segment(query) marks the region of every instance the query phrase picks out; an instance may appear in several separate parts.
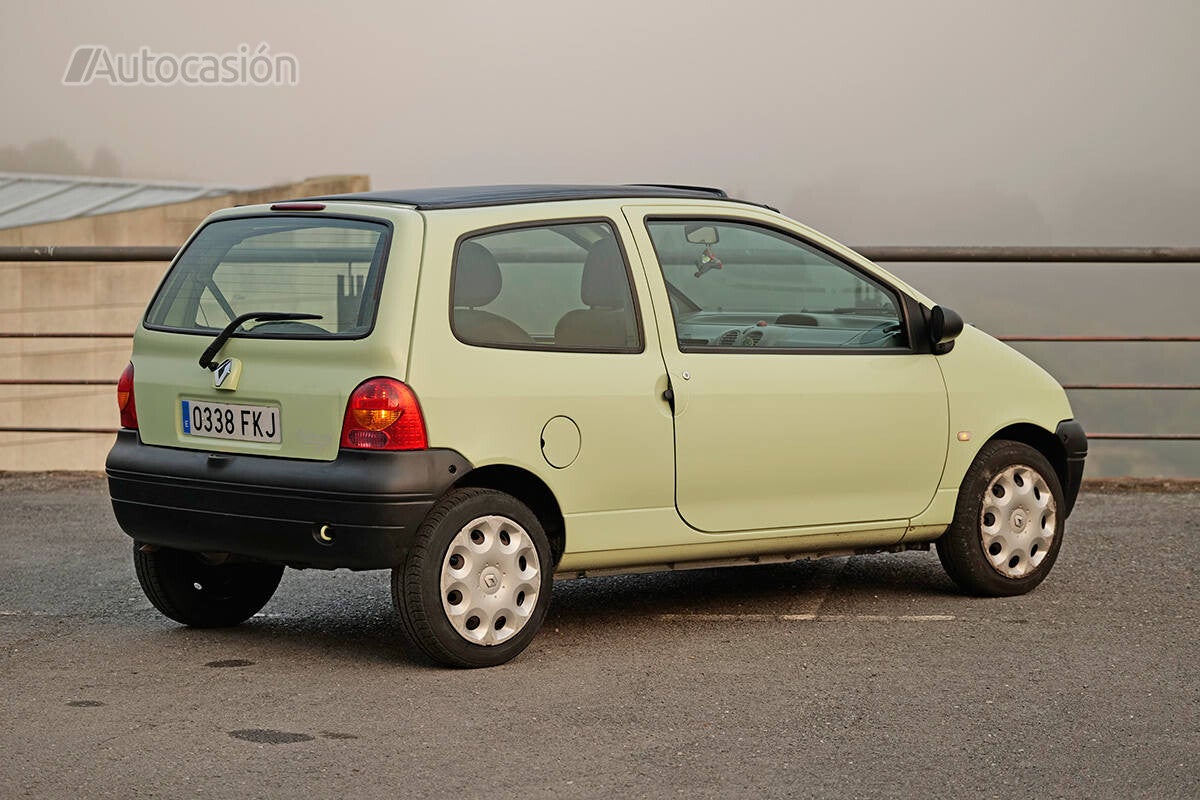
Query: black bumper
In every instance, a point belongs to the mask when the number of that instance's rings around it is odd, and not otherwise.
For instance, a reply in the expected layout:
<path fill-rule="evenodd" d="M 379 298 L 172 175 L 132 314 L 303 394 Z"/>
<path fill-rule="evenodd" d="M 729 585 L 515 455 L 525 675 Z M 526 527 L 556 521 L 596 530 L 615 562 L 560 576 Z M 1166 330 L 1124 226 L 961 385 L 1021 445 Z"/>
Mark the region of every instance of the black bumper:
<path fill-rule="evenodd" d="M 405 452 L 365 452 L 342 450 L 335 461 L 323 462 L 178 449 L 143 445 L 134 430 L 121 430 L 107 459 L 106 470 L 114 512 L 121 528 L 138 542 L 185 550 L 224 553 L 297 567 L 372 569 L 393 567 L 401 562 L 420 523 L 444 491 L 472 468 L 456 451 L 440 449 Z M 319 542 L 317 534 L 325 526 L 333 541 Z"/>
<path fill-rule="evenodd" d="M 1069 516 L 1079 493 L 1088 449 L 1086 434 L 1081 424 L 1074 420 L 1064 420 L 1057 425 L 1056 434 L 1065 449 L 1066 465 L 1066 472 L 1063 484 L 1064 499 L 1066 504 L 1065 516 Z"/>

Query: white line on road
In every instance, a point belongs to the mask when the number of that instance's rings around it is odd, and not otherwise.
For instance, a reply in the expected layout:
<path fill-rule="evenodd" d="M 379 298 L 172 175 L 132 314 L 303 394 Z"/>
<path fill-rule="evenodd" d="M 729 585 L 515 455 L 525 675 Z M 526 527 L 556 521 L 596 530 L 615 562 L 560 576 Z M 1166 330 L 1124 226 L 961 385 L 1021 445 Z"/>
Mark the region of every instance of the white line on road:
<path fill-rule="evenodd" d="M 734 622 L 741 621 L 764 622 L 780 621 L 787 622 L 807 621 L 826 622 L 931 622 L 952 621 L 958 618 L 953 615 L 934 614 L 928 615 L 882 615 L 800 614 L 721 614 L 698 613 L 694 614 L 658 614 L 656 620 L 664 622 Z"/>

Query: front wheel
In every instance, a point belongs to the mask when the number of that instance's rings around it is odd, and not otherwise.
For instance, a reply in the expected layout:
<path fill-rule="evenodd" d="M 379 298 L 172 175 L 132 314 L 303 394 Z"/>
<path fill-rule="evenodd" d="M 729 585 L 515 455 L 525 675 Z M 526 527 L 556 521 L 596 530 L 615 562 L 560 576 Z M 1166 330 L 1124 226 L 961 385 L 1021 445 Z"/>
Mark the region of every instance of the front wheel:
<path fill-rule="evenodd" d="M 284 566 L 252 563 L 213 563 L 200 554 L 165 548 L 146 548 L 135 542 L 134 547 L 134 565 L 139 582 L 147 598 L 164 615 L 187 626 L 203 628 L 228 627 L 238 625 L 262 609 L 272 596 L 281 580 Z"/>
<path fill-rule="evenodd" d="M 496 491 L 477 487 L 452 491 L 428 514 L 403 564 L 392 571 L 393 599 L 410 643 L 437 663 L 455 667 L 486 667 L 505 663 L 523 651 L 540 628 L 549 602 L 553 563 L 548 538 L 536 515 L 515 497 Z"/>
<path fill-rule="evenodd" d="M 1057 473 L 1042 454 L 1028 445 L 1012 441 L 996 440 L 985 445 L 964 477 L 960 490 L 953 523 L 936 543 L 939 558 L 949 576 L 966 592 L 986 596 L 1011 596 L 1029 592 L 1044 580 L 1057 558 L 1063 540 L 1065 502 Z"/>

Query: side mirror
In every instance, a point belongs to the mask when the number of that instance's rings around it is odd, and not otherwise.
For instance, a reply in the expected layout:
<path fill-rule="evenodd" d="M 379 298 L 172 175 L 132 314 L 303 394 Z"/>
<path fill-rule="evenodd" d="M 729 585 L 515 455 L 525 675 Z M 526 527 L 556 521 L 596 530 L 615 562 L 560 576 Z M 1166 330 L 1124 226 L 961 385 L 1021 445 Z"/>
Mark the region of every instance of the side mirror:
<path fill-rule="evenodd" d="M 950 351 L 953 341 L 963 332 L 964 324 L 962 317 L 953 310 L 939 305 L 932 309 L 929 316 L 929 331 L 931 343 L 936 354 L 942 354 Z"/>
<path fill-rule="evenodd" d="M 715 226 L 706 224 L 692 224 L 685 226 L 684 231 L 686 240 L 690 243 L 695 244 L 702 244 L 710 246 L 719 242 L 719 235 Z"/>

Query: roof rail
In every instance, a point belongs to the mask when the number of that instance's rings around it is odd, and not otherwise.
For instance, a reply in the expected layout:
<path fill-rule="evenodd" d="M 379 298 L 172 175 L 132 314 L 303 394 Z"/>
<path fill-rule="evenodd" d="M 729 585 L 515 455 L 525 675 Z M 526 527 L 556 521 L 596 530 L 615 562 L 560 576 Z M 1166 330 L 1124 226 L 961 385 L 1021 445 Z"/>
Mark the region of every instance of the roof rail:
<path fill-rule="evenodd" d="M 729 196 L 724 190 L 716 187 L 709 187 L 680 184 L 658 183 L 635 183 L 626 185 L 632 186 L 651 187 L 708 193 L 721 198 L 728 198 Z"/>
<path fill-rule="evenodd" d="M 656 184 L 594 185 L 520 184 L 512 185 L 441 187 L 408 190 L 380 191 L 298 198 L 287 202 L 352 202 L 357 201 L 391 203 L 411 206 L 419 210 L 449 209 L 574 200 L 607 199 L 642 199 L 651 200 L 659 198 L 689 199 L 732 200 L 722 189 L 703 187 L 685 187 Z"/>

